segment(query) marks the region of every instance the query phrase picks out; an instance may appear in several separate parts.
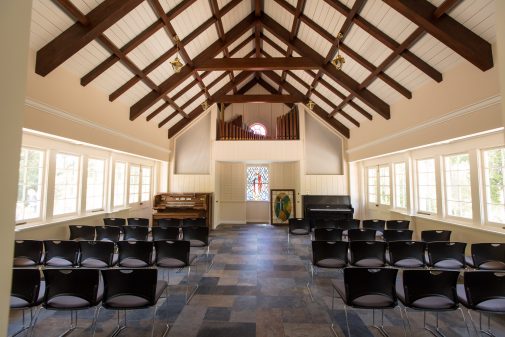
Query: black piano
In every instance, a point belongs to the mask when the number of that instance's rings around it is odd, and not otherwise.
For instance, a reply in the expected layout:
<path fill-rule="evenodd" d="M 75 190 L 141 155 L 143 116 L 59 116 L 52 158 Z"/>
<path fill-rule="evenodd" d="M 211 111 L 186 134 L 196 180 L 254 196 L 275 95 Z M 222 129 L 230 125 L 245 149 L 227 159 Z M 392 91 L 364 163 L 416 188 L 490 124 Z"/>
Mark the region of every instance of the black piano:
<path fill-rule="evenodd" d="M 352 219 L 353 217 L 354 210 L 351 204 L 350 196 L 346 195 L 303 195 L 302 198 L 304 213 L 304 218 L 310 219 L 311 227 L 314 227 L 314 223 L 316 219 Z"/>

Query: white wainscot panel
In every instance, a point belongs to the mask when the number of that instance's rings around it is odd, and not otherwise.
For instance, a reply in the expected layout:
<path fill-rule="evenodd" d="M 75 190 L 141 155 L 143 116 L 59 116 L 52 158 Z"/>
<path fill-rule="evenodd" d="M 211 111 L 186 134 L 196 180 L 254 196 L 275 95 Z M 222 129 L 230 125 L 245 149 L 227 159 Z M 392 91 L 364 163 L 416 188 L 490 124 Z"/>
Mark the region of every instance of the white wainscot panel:
<path fill-rule="evenodd" d="M 345 195 L 349 194 L 348 190 L 347 181 L 347 175 L 304 175 L 304 188 L 302 192 L 305 194 L 320 195 Z"/>
<path fill-rule="evenodd" d="M 180 193 L 185 192 L 213 192 L 211 183 L 212 179 L 211 175 L 190 175 L 174 174 L 171 178 L 172 183 L 170 187 L 170 192 Z"/>
<path fill-rule="evenodd" d="M 296 161 L 301 159 L 302 155 L 302 145 L 301 141 L 216 141 L 214 144 L 214 159 L 218 161 L 242 161 L 246 162 L 257 161 Z"/>

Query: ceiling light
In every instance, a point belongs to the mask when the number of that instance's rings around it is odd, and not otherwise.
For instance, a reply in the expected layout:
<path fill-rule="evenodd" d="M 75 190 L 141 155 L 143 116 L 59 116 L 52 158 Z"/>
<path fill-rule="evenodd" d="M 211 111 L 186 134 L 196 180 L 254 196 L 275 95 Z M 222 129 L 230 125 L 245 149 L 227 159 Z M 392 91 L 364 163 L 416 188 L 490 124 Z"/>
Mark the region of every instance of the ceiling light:
<path fill-rule="evenodd" d="M 179 47 L 180 41 L 178 36 L 176 35 L 175 34 L 173 38 L 176 43 L 177 50 L 177 54 L 174 60 L 170 61 L 170 63 L 174 71 L 174 72 L 179 73 L 184 66 L 184 65 L 179 58 Z"/>
<path fill-rule="evenodd" d="M 201 103 L 201 106 L 204 111 L 208 109 L 209 105 L 207 101 L 208 100 L 204 101 L 205 102 Z"/>
<path fill-rule="evenodd" d="M 309 100 L 306 104 L 306 106 L 310 109 L 308 110 L 313 110 L 314 106 L 315 108 L 315 103 L 311 100 Z"/>
<path fill-rule="evenodd" d="M 345 62 L 345 58 L 344 57 L 340 55 L 340 42 L 343 37 L 343 34 L 339 32 L 337 35 L 337 52 L 336 56 L 331 62 L 335 67 L 337 70 L 341 70 Z"/>

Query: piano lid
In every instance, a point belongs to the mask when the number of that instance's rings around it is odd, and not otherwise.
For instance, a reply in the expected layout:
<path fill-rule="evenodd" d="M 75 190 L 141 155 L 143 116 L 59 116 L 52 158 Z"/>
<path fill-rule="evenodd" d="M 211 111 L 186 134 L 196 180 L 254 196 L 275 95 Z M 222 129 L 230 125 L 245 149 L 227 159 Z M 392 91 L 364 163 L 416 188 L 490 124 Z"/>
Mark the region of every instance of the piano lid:
<path fill-rule="evenodd" d="M 311 206 L 315 208 L 322 208 L 323 204 L 326 209 L 326 205 L 337 206 L 341 206 L 337 208 L 343 208 L 342 205 L 347 207 L 352 208 L 350 196 L 348 195 L 303 195 L 302 198 L 303 203 L 303 207 L 307 207 Z"/>

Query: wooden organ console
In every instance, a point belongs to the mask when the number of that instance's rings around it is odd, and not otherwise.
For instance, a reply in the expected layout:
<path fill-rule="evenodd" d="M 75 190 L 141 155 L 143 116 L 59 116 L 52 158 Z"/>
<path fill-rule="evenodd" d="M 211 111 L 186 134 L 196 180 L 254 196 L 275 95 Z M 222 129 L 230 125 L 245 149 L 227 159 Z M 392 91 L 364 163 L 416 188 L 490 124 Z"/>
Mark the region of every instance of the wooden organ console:
<path fill-rule="evenodd" d="M 154 199 L 153 214 L 153 225 L 156 226 L 159 219 L 166 218 L 184 219 L 189 218 L 205 218 L 207 226 L 211 229 L 212 220 L 211 216 L 212 202 L 212 193 L 163 193 L 155 195 Z"/>

